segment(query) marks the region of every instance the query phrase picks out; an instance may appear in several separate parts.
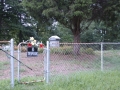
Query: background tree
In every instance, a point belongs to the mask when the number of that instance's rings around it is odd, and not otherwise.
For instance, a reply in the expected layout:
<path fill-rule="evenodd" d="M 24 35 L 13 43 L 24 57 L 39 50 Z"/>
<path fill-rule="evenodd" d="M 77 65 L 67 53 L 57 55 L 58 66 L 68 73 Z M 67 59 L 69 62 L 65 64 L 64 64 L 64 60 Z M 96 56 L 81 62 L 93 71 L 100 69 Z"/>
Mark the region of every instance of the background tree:
<path fill-rule="evenodd" d="M 108 25 L 112 22 L 117 20 L 117 17 L 116 17 L 119 10 L 118 5 L 119 7 L 119 1 L 115 0 L 116 1 L 110 0 L 58 0 L 39 0 L 41 1 L 35 0 L 23 0 L 23 6 L 25 6 L 29 12 L 31 16 L 33 16 L 42 26 L 42 24 L 47 25 L 45 24 L 49 25 L 51 21 L 56 21 L 60 23 L 70 30 L 72 30 L 71 31 L 73 35 L 73 39 L 74 43 L 78 43 L 82 40 L 80 40 L 80 36 L 84 30 L 87 30 L 93 20 L 97 22 L 105 22 L 106 25 Z M 74 46 L 74 52 L 77 53 L 79 52 L 79 48 L 78 46 Z M 114 10 L 115 9 L 117 10 Z"/>
<path fill-rule="evenodd" d="M 79 43 L 80 41 L 80 34 L 82 31 L 83 30 L 87 27 L 88 27 L 89 23 L 87 26 L 84 26 L 84 23 L 88 21 L 90 19 L 91 15 L 91 11 L 90 6 L 92 2 L 91 1 L 91 0 L 63 0 L 65 1 L 61 0 L 41 0 L 40 2 L 36 0 L 23 0 L 23 4 L 27 9 L 29 11 L 31 16 L 32 16 L 41 23 L 40 21 L 42 20 L 42 22 L 43 22 L 48 19 L 47 23 L 49 21 L 57 21 L 65 26 L 65 27 L 70 29 L 73 35 L 73 39 L 74 43 Z M 78 53 L 79 47 L 77 46 L 76 45 L 74 49 L 75 53 Z"/>
<path fill-rule="evenodd" d="M 62 24 L 66 27 L 70 29 L 72 31 L 74 38 L 74 42 L 80 42 L 80 33 L 82 30 L 82 28 L 83 26 L 80 27 L 81 22 L 90 19 L 90 10 L 91 0 L 74 0 L 76 1 L 70 0 L 63 0 L 65 1 L 61 0 L 60 1 L 54 0 L 42 0 L 39 2 L 35 0 L 30 0 L 32 1 L 26 0 L 24 0 L 23 4 L 34 18 L 39 21 L 40 20 L 36 18 L 42 18 L 43 21 L 44 21 L 43 19 L 46 18 L 52 21 L 56 20 L 57 21 Z M 40 17 L 41 16 L 43 17 Z"/>
<path fill-rule="evenodd" d="M 73 42 L 73 37 L 72 33 L 69 28 L 67 28 L 59 23 L 56 25 L 55 31 L 54 29 L 54 33 L 58 35 L 61 39 L 60 42 L 65 42 L 69 43 Z"/>
<path fill-rule="evenodd" d="M 11 7 L 5 3 L 5 0 L 1 0 L 0 3 L 0 39 L 9 39 L 10 37 L 9 33 L 9 29 L 8 29 L 10 25 L 11 27 L 11 24 L 9 24 L 13 21 L 11 21 L 12 19 L 15 20 L 16 19 L 12 13 L 11 12 Z"/>
<path fill-rule="evenodd" d="M 50 36 L 55 34 L 59 35 L 62 39 L 60 40 L 66 41 L 70 37 L 74 38 L 72 41 L 71 39 L 68 41 L 81 42 L 89 42 L 108 41 L 119 41 L 119 27 L 120 5 L 120 1 L 118 0 L 89 0 L 88 2 L 84 0 L 73 0 L 75 1 L 69 0 L 60 0 L 59 3 L 55 0 L 41 0 L 40 2 L 36 0 L 24 0 L 23 5 L 27 7 L 28 12 L 22 5 L 21 7 L 21 0 L 16 1 L 12 0 L 0 0 L 0 38 L 1 40 L 5 39 L 6 40 L 14 37 L 17 42 L 20 42 L 27 39 L 31 36 L 35 37 L 36 39 L 46 41 Z M 60 24 L 56 27 L 53 27 L 52 23 L 57 21 Z M 67 36 L 61 33 L 67 33 L 68 36 L 66 37 Z M 93 19 L 95 24 L 92 22 L 91 26 L 90 24 Z M 27 5 L 24 3 L 26 1 Z M 71 32 L 72 34 L 74 36 L 71 36 Z M 29 10 L 29 15 L 28 13 Z M 78 26 L 79 28 L 76 27 Z"/>
<path fill-rule="evenodd" d="M 35 24 L 36 22 L 33 18 L 29 16 L 27 12 L 20 4 L 21 0 L 0 0 L 0 40 L 11 40 L 9 39 L 14 38 L 17 43 L 22 42 L 20 41 L 28 39 L 31 36 L 33 36 L 38 39 L 39 38 L 36 33 L 36 28 Z"/>
<path fill-rule="evenodd" d="M 119 36 L 120 32 L 119 34 L 119 30 L 118 26 L 119 28 L 119 24 L 118 21 L 119 23 L 120 13 L 120 7 L 119 9 L 120 5 L 120 0 L 113 0 L 115 1 L 111 0 L 93 0 L 96 2 L 91 5 L 91 6 L 93 10 L 92 11 L 92 18 L 95 22 L 96 24 L 95 29 L 100 32 L 99 33 L 101 36 L 101 41 L 107 42 L 107 41 L 111 42 L 116 41 L 120 41 L 118 40 Z"/>

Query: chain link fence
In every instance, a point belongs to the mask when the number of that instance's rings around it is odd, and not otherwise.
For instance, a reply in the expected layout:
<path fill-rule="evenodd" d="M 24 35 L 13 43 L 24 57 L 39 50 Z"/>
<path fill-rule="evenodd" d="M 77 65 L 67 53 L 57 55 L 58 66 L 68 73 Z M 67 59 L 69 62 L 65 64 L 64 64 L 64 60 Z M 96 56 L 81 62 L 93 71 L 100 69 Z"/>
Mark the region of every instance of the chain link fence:
<path fill-rule="evenodd" d="M 51 75 L 62 74 L 67 74 L 75 72 L 83 71 L 87 71 L 100 70 L 101 65 L 101 61 L 100 56 L 101 58 L 100 49 L 101 51 L 100 46 L 100 44 L 86 44 L 88 43 L 84 44 L 80 43 L 81 44 L 67 43 L 60 43 L 60 47 L 56 48 L 52 48 L 50 49 L 51 51 L 50 58 L 51 56 L 50 61 L 50 69 Z"/>
<path fill-rule="evenodd" d="M 60 43 L 60 47 L 52 48 L 50 48 L 51 53 L 50 56 L 50 72 L 51 76 L 60 75 L 67 75 L 71 73 L 86 71 L 100 71 L 105 70 L 103 71 L 110 70 L 120 70 L 120 43 Z"/>
<path fill-rule="evenodd" d="M 0 79 L 10 79 L 10 56 L 1 50 L 0 51 Z M 8 53 L 10 53 L 10 50 L 8 48 L 11 46 L 8 44 L 0 44 L 0 48 L 1 48 Z"/>
<path fill-rule="evenodd" d="M 109 70 L 120 70 L 120 43 L 103 43 L 103 51 L 104 49 L 103 54 L 103 69 L 104 71 Z"/>
<path fill-rule="evenodd" d="M 50 48 L 50 61 L 49 70 L 51 78 L 51 77 L 61 75 L 67 75 L 72 73 L 81 72 L 102 71 L 101 70 L 105 71 L 112 70 L 120 70 L 120 43 L 60 43 L 60 47 L 52 48 Z M 35 57 L 28 57 L 27 54 L 27 45 L 21 45 L 20 60 L 23 63 L 20 63 L 20 77 L 19 75 L 20 80 L 24 82 L 28 82 L 34 80 L 40 80 L 44 78 L 45 70 L 46 67 L 44 67 L 45 63 L 47 65 L 44 61 L 45 58 L 46 60 L 46 53 L 43 53 L 44 49 L 38 49 L 38 55 Z M 10 78 L 10 56 L 0 50 L 0 79 L 5 79 Z M 18 76 L 18 61 L 14 59 L 14 69 L 15 77 L 17 80 Z M 14 56 L 17 60 L 18 57 L 18 54 L 17 47 L 14 47 Z M 6 52 L 10 53 L 9 51 Z"/>

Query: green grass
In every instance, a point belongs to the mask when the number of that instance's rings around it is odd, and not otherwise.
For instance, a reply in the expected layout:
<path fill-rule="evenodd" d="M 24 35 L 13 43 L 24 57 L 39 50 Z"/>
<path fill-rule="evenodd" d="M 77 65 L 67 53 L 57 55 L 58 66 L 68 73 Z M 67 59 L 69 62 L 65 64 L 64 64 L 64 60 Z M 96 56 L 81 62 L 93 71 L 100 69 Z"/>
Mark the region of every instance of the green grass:
<path fill-rule="evenodd" d="M 120 51 L 118 50 L 111 50 L 107 51 L 104 51 L 104 59 L 103 57 L 104 61 L 103 60 L 104 63 L 104 69 L 107 70 L 120 70 Z"/>
<path fill-rule="evenodd" d="M 15 85 L 14 89 L 10 87 L 10 81 L 8 80 L 3 80 L 5 81 L 1 80 L 0 83 L 0 90 L 119 90 L 120 88 L 120 72 L 116 71 L 112 71 L 110 72 L 84 72 L 74 73 L 70 75 L 66 76 L 60 76 L 50 78 L 52 79 L 50 83 L 48 84 L 47 84 L 44 82 L 35 83 L 24 85 L 26 84 L 19 84 L 16 82 L 15 81 Z"/>
<path fill-rule="evenodd" d="M 2 62 L 1 60 L 0 65 L 0 70 L 5 69 L 6 66 L 4 65 L 9 65 L 9 62 L 8 61 L 4 61 Z"/>

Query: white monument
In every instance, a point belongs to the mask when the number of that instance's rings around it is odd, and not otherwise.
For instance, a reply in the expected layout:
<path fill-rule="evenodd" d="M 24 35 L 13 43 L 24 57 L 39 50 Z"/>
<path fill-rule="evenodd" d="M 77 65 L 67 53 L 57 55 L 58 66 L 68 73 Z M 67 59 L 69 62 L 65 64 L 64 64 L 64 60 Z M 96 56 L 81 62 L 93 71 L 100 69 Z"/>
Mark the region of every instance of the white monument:
<path fill-rule="evenodd" d="M 59 47 L 59 45 L 60 37 L 59 37 L 55 35 L 53 37 L 52 35 L 49 39 L 50 45 L 50 47 Z"/>

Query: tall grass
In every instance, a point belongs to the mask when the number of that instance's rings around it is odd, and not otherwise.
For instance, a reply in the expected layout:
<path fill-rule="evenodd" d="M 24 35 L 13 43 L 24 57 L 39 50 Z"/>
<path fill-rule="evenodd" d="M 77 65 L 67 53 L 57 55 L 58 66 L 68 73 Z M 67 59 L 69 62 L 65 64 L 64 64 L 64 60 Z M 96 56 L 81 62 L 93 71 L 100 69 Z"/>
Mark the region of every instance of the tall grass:
<path fill-rule="evenodd" d="M 107 50 L 109 51 L 104 51 L 104 58 L 103 56 L 104 62 L 104 69 L 107 70 L 120 70 L 120 51 L 118 50 Z"/>
<path fill-rule="evenodd" d="M 48 84 L 47 84 L 44 82 L 28 84 L 27 85 L 23 84 L 19 84 L 16 82 L 15 81 L 15 85 L 14 89 L 10 87 L 10 81 L 8 80 L 0 81 L 0 90 L 120 90 L 120 72 L 118 71 L 113 71 L 111 72 L 82 72 L 71 74 L 72 75 L 62 76 L 52 77 L 52 82 L 51 82 Z"/>

